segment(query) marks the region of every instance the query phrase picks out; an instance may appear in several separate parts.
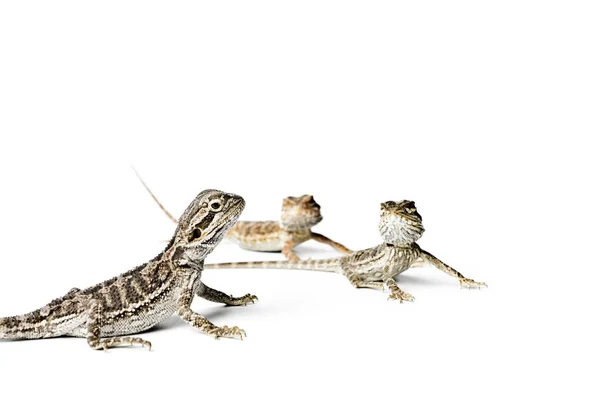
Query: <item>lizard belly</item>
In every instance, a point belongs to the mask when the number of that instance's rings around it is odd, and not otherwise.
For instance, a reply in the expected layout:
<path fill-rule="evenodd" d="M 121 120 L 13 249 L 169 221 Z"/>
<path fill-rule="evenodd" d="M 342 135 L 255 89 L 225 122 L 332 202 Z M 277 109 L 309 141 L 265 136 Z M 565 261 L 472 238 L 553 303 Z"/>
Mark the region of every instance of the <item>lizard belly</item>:
<path fill-rule="evenodd" d="M 241 240 L 237 242 L 243 249 L 255 251 L 276 252 L 282 251 L 284 244 L 284 240 L 279 236 L 275 237 L 262 237 L 254 239 Z"/>
<path fill-rule="evenodd" d="M 109 313 L 101 319 L 100 324 L 101 337 L 105 337 L 127 335 L 138 333 L 146 330 L 167 319 L 177 311 L 177 302 L 180 290 L 174 291 L 172 287 L 168 287 L 149 299 L 130 306 L 116 313 Z M 87 337 L 87 319 L 68 334 L 70 336 L 83 337 Z"/>
<path fill-rule="evenodd" d="M 385 264 L 384 260 L 375 262 L 359 266 L 355 270 L 356 274 L 360 276 L 362 280 L 369 281 L 380 281 L 384 278 L 385 272 Z"/>
<path fill-rule="evenodd" d="M 177 302 L 173 300 L 174 301 L 163 302 L 155 305 L 142 314 L 135 313 L 113 323 L 105 325 L 101 327 L 101 336 L 116 336 L 133 334 L 144 331 L 167 319 L 177 311 Z"/>
<path fill-rule="evenodd" d="M 360 278 L 366 281 L 380 281 L 384 279 L 393 277 L 409 269 L 411 265 L 419 256 L 417 249 L 412 247 L 404 248 L 389 246 L 384 244 L 363 252 L 358 252 L 348 261 L 352 268 L 353 272 L 360 276 Z M 365 252 L 366 256 L 360 254 Z M 369 257 L 369 252 L 373 253 Z"/>

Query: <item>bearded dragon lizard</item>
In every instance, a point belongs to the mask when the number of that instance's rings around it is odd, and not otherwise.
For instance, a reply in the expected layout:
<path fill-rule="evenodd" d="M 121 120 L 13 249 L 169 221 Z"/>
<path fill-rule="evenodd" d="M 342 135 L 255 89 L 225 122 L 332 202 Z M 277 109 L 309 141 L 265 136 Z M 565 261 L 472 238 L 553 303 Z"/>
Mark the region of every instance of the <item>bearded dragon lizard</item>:
<path fill-rule="evenodd" d="M 293 252 L 293 248 L 311 239 L 328 245 L 343 253 L 350 254 L 351 250 L 321 234 L 312 231 L 311 228 L 320 222 L 323 218 L 320 211 L 320 206 L 311 195 L 305 195 L 298 197 L 285 197 L 283 201 L 280 221 L 240 221 L 227 233 L 226 237 L 245 249 L 254 251 L 281 252 L 290 261 L 300 261 L 299 257 Z M 177 219 L 172 216 L 156 197 L 134 168 L 134 171 L 138 178 L 153 199 L 172 222 L 177 223 Z"/>
<path fill-rule="evenodd" d="M 357 288 L 369 288 L 383 290 L 386 286 L 391 292 L 389 299 L 403 301 L 413 301 L 414 297 L 410 294 L 401 290 L 394 279 L 394 277 L 412 267 L 427 264 L 431 264 L 440 270 L 458 279 L 461 287 L 475 288 L 486 287 L 485 283 L 475 281 L 466 277 L 428 252 L 420 248 L 416 242 L 424 232 L 422 220 L 413 201 L 404 200 L 400 202 L 389 201 L 381 204 L 381 212 L 379 230 L 383 243 L 375 247 L 355 252 L 349 255 L 337 258 L 289 262 L 279 261 L 206 264 L 206 269 L 249 268 L 285 269 L 321 271 L 341 273 Z"/>
<path fill-rule="evenodd" d="M 0 339 L 32 339 L 65 336 L 86 337 L 91 349 L 106 349 L 123 344 L 138 344 L 151 348 L 151 343 L 138 337 L 123 336 L 144 331 L 175 314 L 188 323 L 214 337 L 244 337 L 245 331 L 237 327 L 217 326 L 190 308 L 193 298 L 197 295 L 207 300 L 234 306 L 250 304 L 258 299 L 249 293 L 241 297 L 233 297 L 205 285 L 201 280 L 205 257 L 214 249 L 237 220 L 245 205 L 244 199 L 236 195 L 214 190 L 206 190 L 201 192 L 187 208 L 180 219 L 173 237 L 163 252 L 153 259 L 142 265 L 111 279 L 83 290 L 75 288 L 62 297 L 54 300 L 43 307 L 27 314 L 0 319 Z"/>

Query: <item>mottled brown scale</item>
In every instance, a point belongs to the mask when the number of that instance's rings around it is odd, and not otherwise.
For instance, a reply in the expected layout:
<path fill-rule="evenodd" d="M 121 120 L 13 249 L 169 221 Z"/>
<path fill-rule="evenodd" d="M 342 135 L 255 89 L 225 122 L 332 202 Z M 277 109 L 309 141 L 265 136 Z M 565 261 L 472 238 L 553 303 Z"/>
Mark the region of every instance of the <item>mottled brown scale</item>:
<path fill-rule="evenodd" d="M 414 297 L 400 289 L 393 278 L 410 268 L 424 263 L 431 264 L 442 271 L 458 279 L 461 287 L 482 287 L 487 285 L 467 278 L 426 251 L 421 249 L 416 242 L 424 232 L 421 217 L 412 201 L 405 200 L 400 202 L 389 201 L 381 204 L 381 214 L 379 229 L 383 243 L 377 246 L 352 253 L 342 257 L 320 260 L 295 261 L 255 262 L 212 264 L 205 264 L 206 269 L 241 268 L 294 269 L 333 272 L 341 273 L 348 278 L 352 285 L 358 288 L 370 288 L 380 290 L 387 286 L 390 291 L 390 299 L 402 301 L 413 301 Z"/>

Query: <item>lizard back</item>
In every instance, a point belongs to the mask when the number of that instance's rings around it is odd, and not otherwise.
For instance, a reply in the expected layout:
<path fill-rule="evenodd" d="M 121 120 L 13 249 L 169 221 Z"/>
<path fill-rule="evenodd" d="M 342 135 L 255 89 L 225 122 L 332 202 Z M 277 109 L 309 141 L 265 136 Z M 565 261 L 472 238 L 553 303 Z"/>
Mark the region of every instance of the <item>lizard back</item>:
<path fill-rule="evenodd" d="M 244 249 L 256 251 L 281 251 L 286 242 L 291 239 L 295 244 L 299 244 L 310 239 L 311 234 L 310 230 L 294 231 L 287 231 L 276 221 L 261 221 L 257 222 L 251 221 L 240 221 L 228 232 L 227 237 Z"/>

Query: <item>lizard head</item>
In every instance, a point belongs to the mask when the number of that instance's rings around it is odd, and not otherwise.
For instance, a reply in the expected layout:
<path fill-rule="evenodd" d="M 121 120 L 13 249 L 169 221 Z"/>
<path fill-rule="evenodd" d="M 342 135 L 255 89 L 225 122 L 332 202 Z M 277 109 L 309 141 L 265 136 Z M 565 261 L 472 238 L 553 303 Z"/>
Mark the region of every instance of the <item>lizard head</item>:
<path fill-rule="evenodd" d="M 178 264 L 183 265 L 189 262 L 198 262 L 203 260 L 219 243 L 223 238 L 228 230 L 232 228 L 238 219 L 245 206 L 243 198 L 237 195 L 216 190 L 205 190 L 200 193 L 188 207 L 181 216 L 172 241 L 172 247 L 175 248 L 174 261 Z"/>
<path fill-rule="evenodd" d="M 424 228 L 422 224 L 422 219 L 416 208 L 414 201 L 403 200 L 399 202 L 388 201 L 381 204 L 381 216 L 379 226 L 380 235 L 386 243 L 397 245 L 408 245 L 418 240 L 424 232 Z"/>
<path fill-rule="evenodd" d="M 305 230 L 317 224 L 323 219 L 320 210 L 320 206 L 311 195 L 304 195 L 299 197 L 287 197 L 283 199 L 282 209 L 280 223 L 283 228 L 290 231 Z"/>

